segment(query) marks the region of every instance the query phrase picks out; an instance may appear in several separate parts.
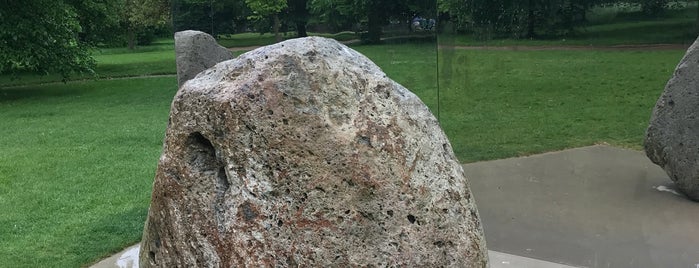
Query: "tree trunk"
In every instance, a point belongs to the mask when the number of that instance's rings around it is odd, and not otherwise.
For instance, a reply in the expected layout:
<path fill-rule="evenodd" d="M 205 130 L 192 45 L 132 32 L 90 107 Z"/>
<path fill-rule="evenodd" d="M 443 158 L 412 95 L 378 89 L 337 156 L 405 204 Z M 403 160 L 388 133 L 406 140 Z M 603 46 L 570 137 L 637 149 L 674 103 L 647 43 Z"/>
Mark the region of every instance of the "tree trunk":
<path fill-rule="evenodd" d="M 527 30 L 526 37 L 529 38 L 534 38 L 535 36 L 535 26 L 536 20 L 534 10 L 535 9 L 534 4 L 534 0 L 529 0 L 528 3 L 527 24 Z"/>
<path fill-rule="evenodd" d="M 376 8 L 371 7 L 368 12 L 368 31 L 367 35 L 366 42 L 371 43 L 380 43 L 382 31 L 381 26 L 381 15 L 379 11 L 380 7 Z"/>
<path fill-rule="evenodd" d="M 129 27 L 127 35 L 128 43 L 128 49 L 130 50 L 134 50 L 136 45 L 136 36 L 135 31 L 133 28 Z"/>
<path fill-rule="evenodd" d="M 289 14 L 292 18 L 295 25 L 296 25 L 297 37 L 304 37 L 308 36 L 306 26 L 309 19 L 309 12 L 307 6 L 307 0 L 288 0 Z"/>
<path fill-rule="evenodd" d="M 276 43 L 282 41 L 282 38 L 279 32 L 281 21 L 280 23 L 279 15 L 274 13 L 273 33 L 274 31 Z"/>
<path fill-rule="evenodd" d="M 296 24 L 297 33 L 297 37 L 307 37 L 306 24 L 306 23 L 301 21 L 297 21 Z"/>

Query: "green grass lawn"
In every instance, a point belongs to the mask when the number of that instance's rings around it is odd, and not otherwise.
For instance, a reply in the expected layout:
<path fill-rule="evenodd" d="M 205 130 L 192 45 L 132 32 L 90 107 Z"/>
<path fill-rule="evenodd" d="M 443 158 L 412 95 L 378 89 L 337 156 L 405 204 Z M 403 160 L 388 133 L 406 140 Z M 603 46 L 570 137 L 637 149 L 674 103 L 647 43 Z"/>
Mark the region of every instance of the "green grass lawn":
<path fill-rule="evenodd" d="M 440 110 L 442 126 L 450 139 L 457 155 L 463 161 L 469 162 L 510 157 L 606 142 L 618 146 L 640 149 L 652 108 L 684 51 L 665 51 L 624 52 L 594 51 L 485 51 L 443 50 L 441 54 L 441 97 Z"/>
<path fill-rule="evenodd" d="M 175 77 L 100 81 L 91 81 L 0 89 L 0 112 L 3 116 L 0 132 L 0 205 L 3 209 L 0 220 L 0 267 L 75 267 L 89 263 L 139 239 L 149 201 L 152 180 L 160 151 L 170 103 L 177 86 Z"/>
<path fill-rule="evenodd" d="M 354 46 L 353 48 L 368 57 L 378 65 L 387 75 L 419 96 L 431 110 L 436 111 L 437 105 L 437 51 L 434 43 L 420 43 L 416 44 L 386 45 L 376 45 Z"/>
<path fill-rule="evenodd" d="M 170 104 L 176 89 L 175 76 L 94 80 L 13 87 L 4 87 L 0 76 L 0 149 L 0 205 L 4 210 L 0 217 L 0 267 L 73 267 L 90 264 L 139 240 L 148 207 L 152 181 L 160 152 Z M 684 51 L 614 52 L 580 51 L 488 51 L 442 50 L 439 56 L 441 92 L 436 91 L 437 56 L 434 44 L 421 43 L 353 47 L 376 62 L 392 78 L 417 94 L 435 113 L 439 111 L 440 121 L 460 159 L 467 162 L 515 156 L 603 142 L 639 149 L 652 106 Z M 104 49 L 97 57 L 101 77 L 125 77 L 149 74 L 174 74 L 174 54 L 168 44 L 159 44 L 160 48 L 143 48 L 136 53 Z"/>

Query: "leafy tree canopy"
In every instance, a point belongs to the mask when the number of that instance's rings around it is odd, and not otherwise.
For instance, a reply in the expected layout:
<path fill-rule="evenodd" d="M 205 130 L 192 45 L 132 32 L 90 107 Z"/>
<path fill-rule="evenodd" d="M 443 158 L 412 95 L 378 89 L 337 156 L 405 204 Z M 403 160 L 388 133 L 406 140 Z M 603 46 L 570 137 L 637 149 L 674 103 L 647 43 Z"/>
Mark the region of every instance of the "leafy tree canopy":
<path fill-rule="evenodd" d="M 501 35 L 512 37 L 523 37 L 532 38 L 539 34 L 552 35 L 564 35 L 572 31 L 576 26 L 580 25 L 585 21 L 586 11 L 593 6 L 604 3 L 619 2 L 614 0 L 438 0 L 439 11 L 447 14 L 456 25 L 459 30 L 474 32 L 482 36 Z"/>
<path fill-rule="evenodd" d="M 44 74 L 53 73 L 59 74 L 66 78 L 73 73 L 93 73 L 94 62 L 90 52 L 93 47 L 102 44 L 110 44 L 124 37 L 126 30 L 137 31 L 146 27 L 166 24 L 169 20 L 169 0 L 28 0 L 24 1 L 0 0 L 0 74 L 18 71 L 30 71 Z"/>
<path fill-rule="evenodd" d="M 88 42 L 79 38 L 80 34 L 85 32 L 80 24 L 80 18 L 75 7 L 66 1 L 54 0 L 31 0 L 25 1 L 3 0 L 0 3 L 0 73 L 5 73 L 20 70 L 36 71 L 42 73 L 57 73 L 67 78 L 72 72 L 92 72 L 94 61 L 90 56 Z"/>

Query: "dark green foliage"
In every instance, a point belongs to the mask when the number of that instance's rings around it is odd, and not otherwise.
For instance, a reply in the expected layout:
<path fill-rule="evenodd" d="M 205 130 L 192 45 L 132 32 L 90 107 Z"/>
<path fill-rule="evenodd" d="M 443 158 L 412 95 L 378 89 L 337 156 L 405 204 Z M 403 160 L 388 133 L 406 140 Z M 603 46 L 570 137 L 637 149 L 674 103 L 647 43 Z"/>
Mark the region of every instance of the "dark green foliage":
<path fill-rule="evenodd" d="M 351 30 L 362 32 L 362 40 L 366 43 L 380 43 L 383 34 L 382 27 L 394 23 L 404 23 L 408 29 L 408 23 L 414 16 L 419 15 L 428 18 L 436 18 L 436 2 L 428 0 L 412 0 L 402 1 L 380 0 L 334 0 L 326 1 L 320 0 L 310 1 L 311 13 L 319 18 L 321 22 L 331 25 L 336 31 Z"/>
<path fill-rule="evenodd" d="M 327 31 L 334 32 L 347 31 L 351 31 L 355 30 L 355 24 L 359 23 L 359 19 L 356 15 L 356 11 L 349 2 L 338 1 L 311 0 L 309 9 L 314 21 L 316 27 L 320 25 Z"/>
<path fill-rule="evenodd" d="M 123 7 L 123 0 L 65 0 L 65 3 L 71 6 L 76 13 L 79 24 L 81 28 L 79 36 L 82 41 L 95 45 L 100 43 L 109 44 L 114 44 L 121 36 L 115 33 L 122 33 L 120 13 Z"/>
<path fill-rule="evenodd" d="M 654 16 L 655 16 L 663 12 L 667 8 L 670 1 L 668 0 L 638 0 L 638 1 L 641 5 L 642 12 L 647 15 Z"/>
<path fill-rule="evenodd" d="M 0 74 L 20 70 L 26 70 L 44 73 L 57 73 L 65 77 L 75 72 L 91 72 L 94 62 L 90 56 L 87 42 L 78 38 L 82 30 L 79 18 L 74 8 L 64 1 L 50 0 L 39 0 L 23 1 L 1 0 L 0 5 Z"/>
<path fill-rule="evenodd" d="M 134 45 L 138 37 L 143 44 L 152 41 L 155 32 L 166 27 L 167 12 L 163 7 L 166 2 L 162 0 L 36 0 L 20 1 L 0 0 L 0 73 L 34 72 L 44 74 L 56 74 L 66 79 L 73 74 L 84 73 L 93 73 L 94 61 L 89 53 L 93 47 L 98 46 L 119 44 L 128 38 L 130 47 Z"/>
<path fill-rule="evenodd" d="M 175 31 L 190 30 L 197 30 L 205 32 L 215 36 L 219 34 L 226 34 L 244 32 L 251 26 L 247 19 L 252 13 L 245 3 L 245 1 L 239 0 L 226 0 L 214 1 L 192 0 L 172 0 L 172 6 L 173 26 Z"/>
<path fill-rule="evenodd" d="M 448 18 L 454 23 L 459 31 L 473 33 L 480 37 L 485 39 L 497 37 L 530 38 L 541 36 L 565 36 L 574 32 L 575 28 L 586 22 L 586 12 L 593 6 L 606 3 L 617 2 L 609 0 L 439 0 L 440 12 L 446 13 Z"/>
<path fill-rule="evenodd" d="M 308 0 L 288 0 L 288 20 L 296 27 L 297 37 L 305 37 L 309 34 L 307 34 L 306 26 L 310 18 L 310 14 L 308 8 Z"/>
<path fill-rule="evenodd" d="M 125 37 L 128 48 L 134 50 L 137 44 L 145 45 L 151 42 L 154 38 L 156 32 L 162 32 L 164 29 L 170 32 L 167 36 L 171 36 L 170 27 L 169 28 L 170 18 L 170 9 L 168 0 L 112 0 L 110 1 L 120 2 L 124 5 L 119 9 L 115 9 L 120 15 L 120 29 L 119 36 Z"/>

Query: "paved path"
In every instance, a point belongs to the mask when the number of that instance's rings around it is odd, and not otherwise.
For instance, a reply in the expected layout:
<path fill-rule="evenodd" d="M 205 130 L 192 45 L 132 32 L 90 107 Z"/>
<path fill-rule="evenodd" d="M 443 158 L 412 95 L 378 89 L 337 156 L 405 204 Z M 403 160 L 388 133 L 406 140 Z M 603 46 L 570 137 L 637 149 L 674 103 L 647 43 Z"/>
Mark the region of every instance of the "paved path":
<path fill-rule="evenodd" d="M 650 162 L 642 152 L 605 146 L 594 146 L 525 157 L 468 164 L 464 166 L 481 216 L 489 249 L 512 254 L 582 267 L 612 267 L 616 268 L 657 267 L 682 267 L 695 268 L 699 262 L 699 203 L 692 202 L 677 193 L 664 171 Z"/>

